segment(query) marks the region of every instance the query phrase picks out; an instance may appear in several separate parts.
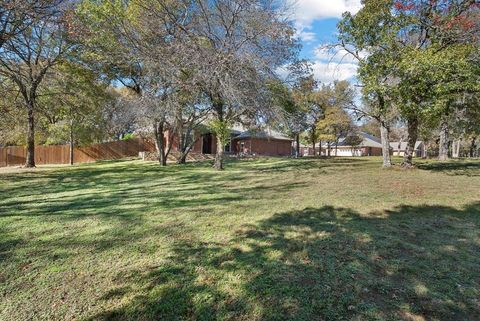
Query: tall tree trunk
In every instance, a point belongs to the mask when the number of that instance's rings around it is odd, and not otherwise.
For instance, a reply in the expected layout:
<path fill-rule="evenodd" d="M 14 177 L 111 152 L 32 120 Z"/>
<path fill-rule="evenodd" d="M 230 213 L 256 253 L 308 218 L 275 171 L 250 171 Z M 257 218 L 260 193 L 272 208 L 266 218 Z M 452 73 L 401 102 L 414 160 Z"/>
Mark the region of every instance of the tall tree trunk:
<path fill-rule="evenodd" d="M 440 130 L 439 155 L 438 159 L 442 161 L 448 160 L 449 142 L 449 130 L 448 121 L 446 117 L 445 116 L 442 120 Z"/>
<path fill-rule="evenodd" d="M 298 158 L 300 155 L 300 135 L 298 133 L 295 135 L 296 145 L 296 149 L 295 153 L 296 153 L 295 157 Z"/>
<path fill-rule="evenodd" d="M 73 125 L 73 119 L 71 119 L 70 122 L 70 134 L 69 151 L 69 159 L 70 165 L 73 165 L 74 163 L 74 142 Z"/>
<path fill-rule="evenodd" d="M 331 144 L 329 141 L 327 144 L 327 149 L 328 151 L 327 154 L 329 158 L 331 155 Z"/>
<path fill-rule="evenodd" d="M 475 136 L 473 137 L 472 138 L 470 148 L 469 154 L 472 159 L 475 155 L 476 143 L 476 136 Z"/>
<path fill-rule="evenodd" d="M 313 134 L 311 138 L 312 142 L 313 152 L 313 156 L 316 156 L 316 142 L 314 136 L 313 138 Z"/>
<path fill-rule="evenodd" d="M 388 168 L 392 166 L 391 160 L 390 149 L 389 128 L 386 124 L 385 122 L 381 121 L 380 124 L 381 140 L 382 148 L 383 168 Z"/>
<path fill-rule="evenodd" d="M 216 135 L 217 140 L 216 153 L 214 163 L 214 168 L 219 171 L 223 170 L 224 168 L 223 164 L 224 158 L 224 149 L 222 136 L 221 138 L 218 132 Z M 217 100 L 214 104 L 214 108 L 217 114 L 217 118 L 219 122 L 223 123 L 224 121 L 224 109 L 223 102 L 218 99 Z"/>
<path fill-rule="evenodd" d="M 28 103 L 27 109 L 28 116 L 27 139 L 27 150 L 25 167 L 30 168 L 35 167 L 35 128 L 34 109 L 35 103 L 32 98 Z"/>
<path fill-rule="evenodd" d="M 166 157 L 164 139 L 164 125 L 163 121 L 158 121 L 153 124 L 154 130 L 155 142 L 156 148 L 158 155 L 158 159 L 159 163 L 162 167 L 167 165 L 167 161 Z"/>
<path fill-rule="evenodd" d="M 415 151 L 415 146 L 418 136 L 418 126 L 419 124 L 418 117 L 414 116 L 407 119 L 407 131 L 408 133 L 407 144 L 403 161 L 402 167 L 407 168 L 413 168 L 413 158 Z"/>
<path fill-rule="evenodd" d="M 453 158 L 458 158 L 460 157 L 460 153 L 461 139 L 457 140 L 456 140 L 453 142 L 452 155 Z"/>
<path fill-rule="evenodd" d="M 335 156 L 338 156 L 338 138 L 335 142 Z"/>
<path fill-rule="evenodd" d="M 187 133 L 185 133 L 183 119 L 183 115 L 181 111 L 179 111 L 178 113 L 177 111 L 176 123 L 177 123 L 176 127 L 178 147 L 178 151 L 180 152 L 180 155 L 177 159 L 177 164 L 186 164 L 187 154 L 185 153 L 187 141 Z"/>

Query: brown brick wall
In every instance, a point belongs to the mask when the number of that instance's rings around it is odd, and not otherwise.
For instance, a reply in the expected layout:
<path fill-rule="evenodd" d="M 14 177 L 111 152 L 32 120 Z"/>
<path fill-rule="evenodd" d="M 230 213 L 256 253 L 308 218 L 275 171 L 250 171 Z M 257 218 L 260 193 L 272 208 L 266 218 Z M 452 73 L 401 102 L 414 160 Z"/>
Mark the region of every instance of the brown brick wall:
<path fill-rule="evenodd" d="M 237 152 L 247 154 L 253 154 L 267 156 L 290 156 L 292 152 L 292 145 L 290 141 L 267 139 L 252 138 L 248 139 L 235 139 L 233 143 L 235 147 L 234 148 Z M 243 150 L 242 147 L 242 142 L 243 144 Z"/>

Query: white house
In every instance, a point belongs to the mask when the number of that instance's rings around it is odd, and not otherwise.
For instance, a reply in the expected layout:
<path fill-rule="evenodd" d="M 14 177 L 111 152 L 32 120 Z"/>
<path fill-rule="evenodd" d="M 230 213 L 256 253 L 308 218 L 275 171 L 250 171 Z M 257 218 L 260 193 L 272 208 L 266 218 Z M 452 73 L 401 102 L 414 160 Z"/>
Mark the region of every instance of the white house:
<path fill-rule="evenodd" d="M 348 157 L 355 156 L 382 156 L 382 145 L 380 139 L 364 132 L 360 132 L 359 135 L 363 140 L 359 145 L 353 146 L 349 143 L 347 138 L 340 138 L 337 146 L 335 146 L 335 143 L 322 143 L 322 155 L 328 155 L 328 149 L 330 145 L 330 156 L 344 156 Z"/>
<path fill-rule="evenodd" d="M 393 151 L 393 156 L 404 156 L 406 150 L 407 142 L 391 142 L 390 145 Z M 415 144 L 414 152 L 414 156 L 418 157 L 422 157 L 425 156 L 425 146 L 423 141 L 417 141 Z"/>

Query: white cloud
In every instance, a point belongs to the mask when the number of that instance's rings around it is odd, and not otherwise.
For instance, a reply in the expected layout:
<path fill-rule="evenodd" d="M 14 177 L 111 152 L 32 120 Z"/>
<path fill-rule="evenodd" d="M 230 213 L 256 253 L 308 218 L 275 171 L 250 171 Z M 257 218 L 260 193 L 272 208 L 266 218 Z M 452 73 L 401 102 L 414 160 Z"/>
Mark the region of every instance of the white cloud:
<path fill-rule="evenodd" d="M 352 80 L 356 76 L 357 72 L 358 65 L 351 63 L 325 62 L 318 60 L 314 62 L 312 67 L 315 78 L 323 83 L 331 83 L 336 80 Z"/>
<path fill-rule="evenodd" d="M 316 79 L 324 83 L 331 83 L 336 80 L 354 80 L 357 74 L 358 62 L 356 58 L 344 49 L 327 49 L 323 47 L 319 47 L 314 51 L 313 70 Z M 368 54 L 365 52 L 360 52 L 359 57 L 364 57 Z"/>
<path fill-rule="evenodd" d="M 316 40 L 316 33 L 303 30 L 297 32 L 297 37 L 304 42 L 309 43 L 310 43 Z"/>
<path fill-rule="evenodd" d="M 354 63 L 339 62 L 327 61 L 316 60 L 312 62 L 311 67 L 315 79 L 319 81 L 324 84 L 330 84 L 337 80 L 343 80 L 354 81 L 357 74 L 358 65 Z M 276 72 L 278 76 L 282 79 L 287 79 L 289 75 L 289 71 L 287 65 L 277 68 Z"/>
<path fill-rule="evenodd" d="M 308 29 L 314 20 L 328 18 L 340 18 L 342 14 L 346 11 L 353 13 L 356 13 L 361 7 L 361 0 L 294 0 L 293 5 L 295 8 L 295 20 L 297 24 L 297 28 L 300 30 Z"/>
<path fill-rule="evenodd" d="M 315 59 L 320 60 L 326 62 L 349 63 L 358 63 L 358 60 L 350 53 L 344 49 L 327 49 L 323 47 L 319 47 L 314 50 Z M 367 52 L 363 51 L 358 53 L 360 58 L 364 58 L 367 56 Z"/>

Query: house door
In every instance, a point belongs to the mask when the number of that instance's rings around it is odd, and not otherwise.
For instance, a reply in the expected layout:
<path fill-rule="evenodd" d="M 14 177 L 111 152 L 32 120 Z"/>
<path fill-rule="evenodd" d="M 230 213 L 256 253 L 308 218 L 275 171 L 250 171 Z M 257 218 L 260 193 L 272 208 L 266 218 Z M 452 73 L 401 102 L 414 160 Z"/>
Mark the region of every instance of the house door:
<path fill-rule="evenodd" d="M 205 154 L 212 154 L 212 134 L 209 133 L 202 136 L 202 153 Z"/>

